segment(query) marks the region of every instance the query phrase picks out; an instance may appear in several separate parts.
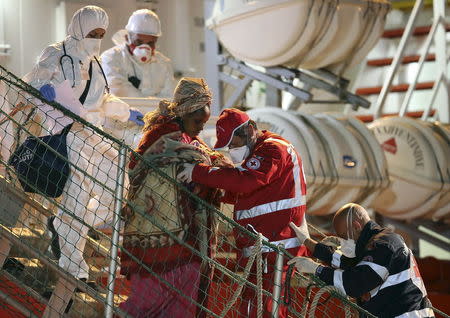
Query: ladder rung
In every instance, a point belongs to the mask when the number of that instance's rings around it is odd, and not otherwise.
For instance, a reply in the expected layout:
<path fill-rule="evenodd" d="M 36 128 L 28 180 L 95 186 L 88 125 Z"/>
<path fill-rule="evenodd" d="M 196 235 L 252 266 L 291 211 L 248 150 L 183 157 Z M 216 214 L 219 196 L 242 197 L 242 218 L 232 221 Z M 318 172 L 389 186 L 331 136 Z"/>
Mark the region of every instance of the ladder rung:
<path fill-rule="evenodd" d="M 367 87 L 359 88 L 356 90 L 356 94 L 359 95 L 369 95 L 380 94 L 381 90 L 382 90 L 382 86 L 376 86 L 374 87 Z M 397 85 L 392 85 L 389 91 L 392 92 L 405 92 L 409 89 L 409 84 L 399 84 Z M 421 90 L 432 89 L 434 84 L 434 80 L 429 82 L 425 82 L 419 83 L 416 84 L 415 90 Z"/>
<path fill-rule="evenodd" d="M 397 29 L 385 30 L 382 35 L 383 38 L 398 38 L 402 36 L 405 29 L 403 28 L 399 28 Z M 430 32 L 431 26 L 431 25 L 427 26 L 421 26 L 417 27 L 413 30 L 412 35 L 417 36 L 421 36 L 426 35 Z M 450 25 L 446 25 L 445 28 L 447 32 L 450 31 Z"/>
<path fill-rule="evenodd" d="M 374 119 L 374 115 L 370 114 L 366 114 L 368 115 L 357 115 L 356 117 L 360 120 L 366 123 L 372 122 Z M 405 117 L 416 118 L 421 118 L 423 114 L 423 111 L 414 111 L 410 112 L 405 113 Z M 389 113 L 387 114 L 383 114 L 382 117 L 392 117 L 400 115 L 397 113 Z M 434 109 L 433 108 L 430 112 L 430 116 L 432 116 L 434 115 L 436 110 Z"/>
<path fill-rule="evenodd" d="M 391 64 L 393 60 L 393 58 L 383 58 L 379 59 L 376 59 L 368 60 L 367 63 L 368 66 L 372 66 L 376 67 L 383 66 L 387 66 Z M 407 56 L 403 57 L 402 62 L 402 64 L 416 63 L 420 60 L 420 55 L 410 55 L 412 56 Z M 433 52 L 432 54 L 428 54 L 426 58 L 426 61 L 434 61 L 435 59 L 435 55 Z"/>

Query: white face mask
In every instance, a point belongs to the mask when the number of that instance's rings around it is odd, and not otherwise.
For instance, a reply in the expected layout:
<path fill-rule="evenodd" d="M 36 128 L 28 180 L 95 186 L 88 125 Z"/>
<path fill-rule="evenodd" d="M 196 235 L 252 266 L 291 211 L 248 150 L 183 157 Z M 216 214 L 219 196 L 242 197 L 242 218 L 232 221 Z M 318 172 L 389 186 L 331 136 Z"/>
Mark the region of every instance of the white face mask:
<path fill-rule="evenodd" d="M 246 145 L 243 146 L 229 149 L 229 153 L 233 163 L 238 164 L 245 160 L 245 158 L 247 158 L 250 153 L 250 150 L 248 146 Z"/>
<path fill-rule="evenodd" d="M 89 38 L 84 38 L 80 41 L 82 42 L 82 46 L 84 50 L 88 57 L 98 56 L 100 52 L 101 39 Z"/>
<path fill-rule="evenodd" d="M 133 56 L 138 63 L 145 64 L 152 62 L 152 56 L 153 58 L 152 50 L 150 46 L 146 44 L 142 44 L 134 48 L 133 52 Z"/>
<path fill-rule="evenodd" d="M 339 239 L 341 244 L 341 249 L 340 249 L 343 255 L 347 257 L 352 258 L 356 257 L 356 244 L 354 238 L 352 229 L 353 223 L 353 206 L 351 206 L 347 215 L 346 221 L 347 231 L 347 239 L 343 239 L 341 238 Z"/>

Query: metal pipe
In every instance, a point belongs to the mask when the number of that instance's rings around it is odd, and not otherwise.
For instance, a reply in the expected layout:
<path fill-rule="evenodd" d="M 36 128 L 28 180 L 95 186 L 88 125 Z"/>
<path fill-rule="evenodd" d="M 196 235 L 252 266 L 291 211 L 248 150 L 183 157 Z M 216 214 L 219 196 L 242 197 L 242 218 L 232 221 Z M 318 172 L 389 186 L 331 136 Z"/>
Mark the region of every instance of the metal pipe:
<path fill-rule="evenodd" d="M 212 92 L 214 97 L 212 100 L 211 109 L 211 115 L 219 115 L 223 104 L 223 86 L 219 79 L 219 75 L 222 68 L 217 62 L 217 57 L 220 53 L 220 46 L 216 35 L 213 30 L 212 30 L 207 27 L 204 28 L 205 50 L 205 75 L 208 85 Z M 213 12 L 215 1 L 211 0 L 204 0 L 203 2 L 205 19 L 210 18 Z"/>
<path fill-rule="evenodd" d="M 435 81 L 431 94 L 431 98 L 429 104 L 425 108 L 422 115 L 421 120 L 427 120 L 431 111 L 433 105 L 436 98 L 437 94 L 441 81 L 443 81 L 444 75 L 441 73 L 439 80 Z"/>
<path fill-rule="evenodd" d="M 439 118 L 440 121 L 444 123 L 450 123 L 450 94 L 448 85 L 447 56 L 447 40 L 445 26 L 443 22 L 437 26 L 437 29 L 435 39 L 435 64 L 438 70 L 442 72 L 445 85 L 439 86 L 436 97 L 436 102 Z M 446 17 L 446 0 L 433 0 L 433 11 L 434 17 Z"/>
<path fill-rule="evenodd" d="M 283 267 L 283 253 L 282 253 L 280 248 L 278 248 L 277 251 L 277 255 L 275 265 L 274 281 L 273 294 L 272 317 L 274 318 L 278 318 L 279 312 L 279 308 L 281 292 L 282 277 Z M 280 244 L 278 247 L 284 248 L 283 244 Z"/>
<path fill-rule="evenodd" d="M 114 217 L 113 222 L 113 230 L 111 252 L 111 262 L 109 267 L 108 284 L 107 286 L 108 290 L 106 307 L 105 318 L 112 318 L 113 314 L 114 300 L 114 287 L 117 265 L 118 248 L 120 227 L 120 215 L 122 207 L 125 176 L 126 154 L 126 149 L 121 144 L 119 151 L 118 178 L 116 186 L 115 201 Z"/>
<path fill-rule="evenodd" d="M 388 92 L 391 86 L 394 77 L 402 59 L 406 45 L 412 33 L 414 24 L 423 5 L 423 0 L 416 0 L 415 4 L 406 26 L 397 51 L 390 68 L 389 69 L 388 74 L 384 83 L 380 94 L 377 100 L 376 105 L 374 111 L 374 118 L 378 118 L 381 116 L 383 107 L 387 97 Z"/>
<path fill-rule="evenodd" d="M 399 116 L 402 117 L 406 114 L 411 98 L 417 83 L 423 67 L 424 63 L 426 59 L 437 29 L 437 27 L 442 21 L 442 17 L 438 17 L 438 18 L 434 20 L 432 27 L 428 35 L 421 55 L 418 64 L 418 68 L 415 76 L 412 83 L 410 83 L 409 87 L 400 109 Z"/>
<path fill-rule="evenodd" d="M 228 99 L 224 107 L 224 108 L 228 108 L 235 107 L 235 106 L 245 94 L 247 89 L 250 85 L 252 81 L 252 80 L 249 76 L 245 76 L 245 78 L 239 81 L 239 85 L 235 87 L 235 89 L 232 94 Z"/>
<path fill-rule="evenodd" d="M 260 72 L 244 64 L 238 62 L 230 57 L 222 57 L 222 63 L 225 64 L 231 68 L 237 70 L 243 74 L 250 76 L 250 77 L 268 84 L 278 89 L 279 90 L 283 90 L 288 92 L 295 96 L 299 99 L 303 101 L 309 101 L 312 97 L 311 93 L 290 85 L 265 73 Z"/>

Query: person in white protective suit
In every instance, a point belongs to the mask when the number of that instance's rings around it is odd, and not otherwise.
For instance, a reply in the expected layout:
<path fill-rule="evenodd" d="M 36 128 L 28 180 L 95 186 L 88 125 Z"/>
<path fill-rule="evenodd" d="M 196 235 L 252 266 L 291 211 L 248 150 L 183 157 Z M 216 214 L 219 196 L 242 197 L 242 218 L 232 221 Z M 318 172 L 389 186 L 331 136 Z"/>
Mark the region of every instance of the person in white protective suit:
<path fill-rule="evenodd" d="M 172 67 L 169 59 L 156 50 L 156 44 L 158 39 L 161 35 L 161 26 L 159 18 L 153 11 L 146 9 L 142 9 L 134 12 L 130 17 L 126 26 L 126 30 L 121 30 L 114 35 L 113 40 L 117 45 L 109 49 L 102 54 L 102 61 L 105 73 L 110 85 L 112 93 L 118 96 L 135 97 L 147 97 L 151 96 L 155 97 L 168 98 L 172 96 L 175 86 Z"/>
<path fill-rule="evenodd" d="M 71 164 L 70 176 L 64 188 L 56 218 L 49 220 L 49 228 L 57 233 L 56 247 L 52 243 L 52 250 L 56 255 L 60 247 L 59 266 L 77 278 L 87 280 L 89 268 L 84 259 L 83 254 L 89 226 L 95 226 L 110 218 L 113 212 L 114 198 L 113 192 L 116 186 L 118 161 L 118 152 L 108 140 L 102 137 L 91 129 L 65 116 L 49 116 L 48 105 L 42 105 L 38 108 L 47 115 L 44 123 L 48 133 L 56 133 L 68 124 L 73 123 L 67 137 L 68 158 Z M 101 40 L 108 26 L 108 16 L 104 10 L 96 6 L 86 6 L 75 12 L 68 28 L 68 35 L 65 39 L 46 48 L 31 72 L 25 76 L 24 80 L 40 91 L 47 101 L 58 100 L 58 86 L 65 81 L 72 87 L 73 93 L 82 105 L 81 109 L 70 109 L 93 124 L 101 127 L 106 120 L 133 121 L 137 124 L 143 124 L 140 111 L 130 110 L 128 105 L 107 92 L 107 82 L 98 59 Z"/>

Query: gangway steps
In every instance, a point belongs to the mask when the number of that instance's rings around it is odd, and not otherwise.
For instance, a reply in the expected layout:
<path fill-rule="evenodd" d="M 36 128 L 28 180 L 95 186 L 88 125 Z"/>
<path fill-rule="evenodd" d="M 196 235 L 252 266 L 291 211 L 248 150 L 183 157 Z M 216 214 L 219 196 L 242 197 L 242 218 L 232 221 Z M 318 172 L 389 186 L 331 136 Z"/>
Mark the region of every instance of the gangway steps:
<path fill-rule="evenodd" d="M 382 35 L 383 38 L 399 38 L 403 35 L 404 31 L 404 28 L 397 28 L 395 29 L 385 30 Z M 422 36 L 426 35 L 430 32 L 431 28 L 431 24 L 427 26 L 419 26 L 414 29 L 412 33 L 412 35 L 417 36 Z M 445 28 L 447 32 L 450 31 L 450 26 L 448 23 L 445 27 Z"/>
<path fill-rule="evenodd" d="M 356 94 L 365 96 L 370 95 L 379 95 L 382 89 L 382 86 L 375 86 L 373 87 L 365 87 L 359 88 L 356 90 Z M 390 89 L 390 92 L 405 92 L 409 89 L 409 84 L 404 83 L 402 84 L 392 85 Z M 429 82 L 425 82 L 417 83 L 415 89 L 416 90 L 423 90 L 432 89 L 434 85 L 434 81 L 427 81 Z"/>
<path fill-rule="evenodd" d="M 59 312 L 64 311 L 69 301 L 73 297 L 75 299 L 70 311 L 76 311 L 77 305 L 79 308 L 78 313 L 72 317 L 92 317 L 92 315 L 79 315 L 80 311 L 85 312 L 90 308 L 94 307 L 95 317 L 101 308 L 104 308 L 104 304 L 106 295 L 104 291 L 99 294 L 83 282 L 78 280 L 66 273 L 53 261 L 44 256 L 41 251 L 36 251 L 33 246 L 21 241 L 20 237 L 14 234 L 13 231 L 3 226 L 0 226 L 0 233 L 2 250 L 0 255 L 7 255 L 7 248 L 5 242 L 11 245 L 17 245 L 23 250 L 24 255 L 28 255 L 32 258 L 37 258 L 48 271 L 54 272 L 57 278 L 53 292 L 45 309 L 43 317 L 52 317 Z M 92 306 L 84 300 L 92 298 L 95 302 L 95 306 Z M 116 295 L 116 301 L 127 299 L 122 295 Z M 76 288 L 80 289 L 82 293 L 71 293 Z M 77 298 L 81 298 L 79 306 L 77 304 Z M 34 268 L 36 262 L 30 261 Z M 49 284 L 51 288 L 54 284 Z M 90 297 L 88 297 L 82 294 L 86 294 Z"/>
<path fill-rule="evenodd" d="M 387 66 L 392 64 L 393 58 L 381 58 L 377 59 L 371 59 L 367 61 L 367 66 L 378 67 Z M 404 56 L 402 60 L 402 64 L 406 64 L 415 63 L 419 62 L 420 56 L 421 55 L 411 55 L 409 56 Z M 428 54 L 425 60 L 426 61 L 435 61 L 435 54 L 433 53 L 429 53 L 431 54 Z"/>
<path fill-rule="evenodd" d="M 0 317 L 13 317 L 9 315 L 15 315 L 15 317 L 30 317 L 34 316 L 41 317 L 46 305 L 46 299 L 36 291 L 14 276 L 4 270 L 0 270 L 0 291 L 8 296 L 7 301 L 11 302 L 11 298 L 15 303 L 8 306 L 4 303 L 0 305 Z M 0 297 L 2 300 L 6 298 Z M 20 303 L 18 307 L 16 303 Z M 11 308 L 12 305 L 15 308 Z"/>
<path fill-rule="evenodd" d="M 375 120 L 374 115 L 372 114 L 363 114 L 365 115 L 360 115 L 356 116 L 357 118 L 365 123 L 369 123 Z M 423 111 L 411 111 L 413 112 L 408 112 L 404 115 L 407 117 L 416 118 L 421 118 L 423 114 Z M 380 117 L 389 117 L 398 116 L 398 113 L 387 113 L 385 114 L 384 114 Z M 434 109 L 433 108 L 430 112 L 430 116 L 433 116 L 436 110 Z"/>
<path fill-rule="evenodd" d="M 0 229 L 0 243 L 2 262 L 7 256 L 12 257 L 21 262 L 26 268 L 15 279 L 15 286 L 14 292 L 40 296 L 39 302 L 47 312 L 41 312 L 39 316 L 51 316 L 56 313 L 47 313 L 49 307 L 60 307 L 57 312 L 67 305 L 61 303 L 62 296 L 67 297 L 66 302 L 73 298 L 73 303 L 67 317 L 99 317 L 103 315 L 104 307 L 104 301 L 97 297 L 106 298 L 106 284 L 99 284 L 99 294 L 89 290 L 83 282 L 76 280 L 69 275 L 63 274 L 57 265 L 57 261 L 49 258 L 48 247 L 50 242 L 50 238 L 43 229 L 22 227 L 6 227 L 2 225 Z M 102 233 L 98 233 L 102 240 L 98 242 L 88 237 L 85 252 L 85 258 L 90 266 L 90 277 L 99 282 L 107 277 L 107 267 L 109 263 L 109 246 L 101 245 L 109 239 Z M 53 212 L 46 208 L 22 191 L 16 188 L 4 178 L 0 177 L 1 185 L 7 187 L 13 200 L 22 202 L 35 210 L 40 214 L 47 217 L 53 215 Z M 63 289 L 66 284 L 79 288 L 82 292 L 73 294 Z M 3 301 L 9 300 L 15 304 L 14 293 L 0 296 Z M 121 294 L 117 287 L 116 302 L 123 301 L 127 296 Z M 47 306 L 47 300 L 42 297 L 43 294 L 51 295 L 55 289 L 50 301 L 53 305 Z M 18 306 L 23 307 L 26 300 L 20 298 Z M 16 313 L 4 317 L 17 317 Z M 62 286 L 61 290 L 57 293 L 58 286 Z M 55 298 L 54 293 L 59 294 Z M 26 313 L 24 317 L 30 316 Z"/>

